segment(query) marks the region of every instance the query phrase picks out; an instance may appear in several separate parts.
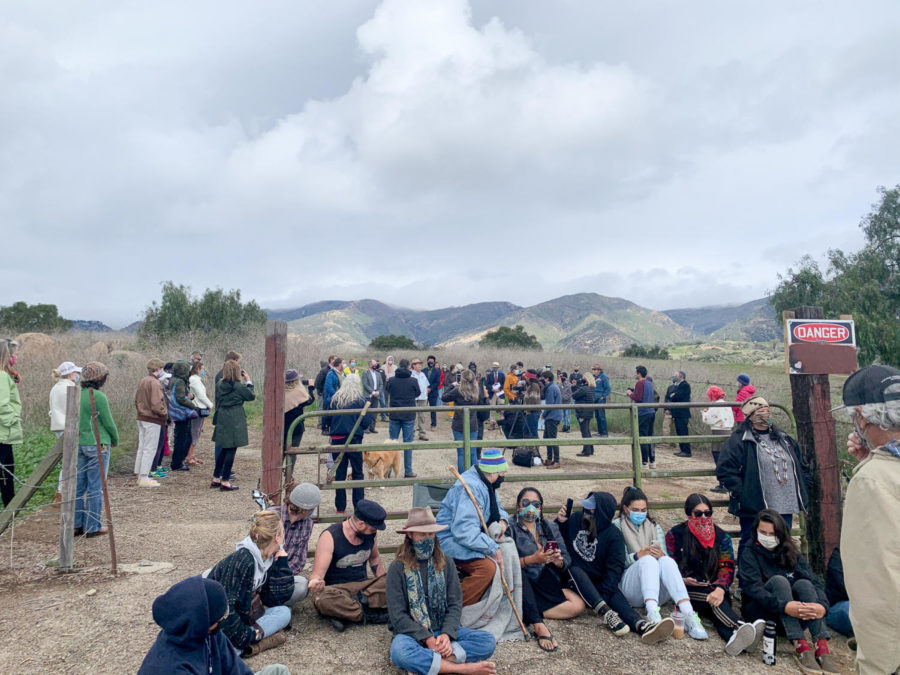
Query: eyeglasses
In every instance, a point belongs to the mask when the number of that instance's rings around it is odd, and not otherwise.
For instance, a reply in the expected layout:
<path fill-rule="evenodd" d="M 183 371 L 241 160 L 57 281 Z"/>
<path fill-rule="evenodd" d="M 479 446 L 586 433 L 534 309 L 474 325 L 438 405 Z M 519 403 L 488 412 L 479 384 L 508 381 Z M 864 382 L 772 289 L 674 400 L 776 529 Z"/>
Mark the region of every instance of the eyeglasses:
<path fill-rule="evenodd" d="M 538 500 L 521 499 L 520 504 L 523 507 L 534 506 L 540 509 L 542 506 L 542 502 Z"/>
<path fill-rule="evenodd" d="M 711 517 L 713 511 L 709 510 L 705 510 L 701 511 L 699 510 L 694 510 L 692 513 L 693 517 L 698 517 L 696 518 L 705 517 Z"/>

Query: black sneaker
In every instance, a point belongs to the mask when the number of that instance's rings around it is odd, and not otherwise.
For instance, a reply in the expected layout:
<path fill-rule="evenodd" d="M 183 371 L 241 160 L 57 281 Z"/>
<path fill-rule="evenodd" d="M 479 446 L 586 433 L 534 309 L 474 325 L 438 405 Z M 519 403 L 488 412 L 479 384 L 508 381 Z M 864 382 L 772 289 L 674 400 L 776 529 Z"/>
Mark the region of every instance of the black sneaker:
<path fill-rule="evenodd" d="M 677 457 L 688 458 L 692 457 L 692 454 L 689 452 L 680 451 L 672 454 Z"/>
<path fill-rule="evenodd" d="M 577 457 L 589 457 L 593 455 L 592 451 L 591 453 L 590 453 L 582 451 L 576 454 Z"/>
<path fill-rule="evenodd" d="M 639 621 L 636 627 L 636 632 L 641 636 L 641 641 L 645 644 L 655 644 L 664 640 L 671 636 L 675 626 L 673 618 L 667 617 L 656 623 L 651 623 L 645 620 Z"/>
<path fill-rule="evenodd" d="M 719 484 L 710 490 L 711 492 L 718 493 L 726 493 L 729 491 L 723 485 Z"/>
<path fill-rule="evenodd" d="M 626 635 L 630 632 L 630 628 L 621 619 L 617 612 L 611 609 L 607 609 L 606 612 L 599 616 L 609 630 L 615 635 L 619 637 Z"/>

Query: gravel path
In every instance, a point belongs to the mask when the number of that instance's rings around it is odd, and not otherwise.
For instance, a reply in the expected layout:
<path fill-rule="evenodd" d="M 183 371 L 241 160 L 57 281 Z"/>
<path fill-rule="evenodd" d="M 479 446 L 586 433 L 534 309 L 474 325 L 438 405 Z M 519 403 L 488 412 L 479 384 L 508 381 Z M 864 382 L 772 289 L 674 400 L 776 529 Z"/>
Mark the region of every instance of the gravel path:
<path fill-rule="evenodd" d="M 76 561 L 81 571 L 61 576 L 47 563 L 57 556 L 58 520 L 51 509 L 0 536 L 0 587 L 4 596 L 0 609 L 0 673 L 134 673 L 158 631 L 150 612 L 153 599 L 176 581 L 204 570 L 233 550 L 234 543 L 243 538 L 255 506 L 249 495 L 260 471 L 258 435 L 250 437 L 254 444 L 238 452 L 235 468 L 241 490 L 228 494 L 207 489 L 212 470 L 212 447 L 207 429 L 198 453 L 205 465 L 164 480 L 162 488 L 140 489 L 132 485 L 130 473 L 110 476 L 119 565 L 147 561 L 172 564 L 168 571 L 145 574 L 125 573 L 114 579 L 109 573 L 109 546 L 106 537 L 76 541 Z M 518 675 L 599 672 L 626 673 L 796 673 L 786 642 L 781 640 L 777 667 L 764 667 L 757 654 L 730 658 L 709 624 L 710 640 L 704 643 L 686 639 L 648 648 L 632 635 L 618 640 L 599 625 L 597 618 L 587 615 L 573 621 L 548 623 L 561 645 L 558 653 L 544 654 L 533 642 L 500 644 L 494 657 L 500 672 Z M 273 662 L 286 663 L 294 673 L 398 673 L 388 660 L 390 636 L 385 626 L 352 627 L 340 635 L 318 619 L 309 602 L 295 609 L 293 628 L 284 647 L 266 653 L 248 662 L 254 669 Z M 575 458 L 578 447 L 563 448 L 563 471 L 626 470 L 631 466 L 628 446 L 599 447 L 590 461 Z M 681 499 L 691 492 L 711 487 L 712 478 L 649 481 L 646 487 L 651 499 Z M 447 475 L 446 466 L 455 460 L 455 449 L 416 454 L 415 469 L 421 476 Z M 596 485 L 582 481 L 540 484 L 546 503 L 559 504 L 569 496 L 579 497 Z M 411 488 L 369 489 L 366 494 L 390 510 L 407 510 L 411 504 Z M 668 447 L 659 447 L 659 468 L 712 468 L 708 453 L 695 453 L 696 459 L 676 460 Z M 843 638 L 832 639 L 832 649 L 850 673 L 852 657 Z M 301 456 L 296 467 L 298 476 L 314 475 L 315 459 Z M 511 506 L 521 485 L 509 483 L 500 489 L 503 503 Z M 618 496 L 628 481 L 605 481 L 602 487 Z M 450 437 L 449 424 L 443 415 L 433 439 Z M 680 515 L 672 511 L 659 514 L 665 528 L 677 521 Z M 382 541 L 396 544 L 399 538 L 390 522 Z M 322 513 L 334 513 L 332 493 L 326 490 Z M 386 438 L 387 424 L 379 423 L 380 434 L 365 436 L 365 440 Z M 545 472 L 544 468 L 513 468 L 513 473 Z M 321 437 L 312 429 L 303 440 L 316 443 Z M 488 438 L 500 436 L 499 432 L 489 432 Z"/>

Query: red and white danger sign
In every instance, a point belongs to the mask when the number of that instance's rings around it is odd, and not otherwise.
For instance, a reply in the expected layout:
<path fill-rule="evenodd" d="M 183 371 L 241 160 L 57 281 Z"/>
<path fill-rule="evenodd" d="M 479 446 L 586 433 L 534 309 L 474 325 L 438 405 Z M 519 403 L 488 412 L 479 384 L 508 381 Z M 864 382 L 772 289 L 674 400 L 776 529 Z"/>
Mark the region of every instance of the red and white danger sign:
<path fill-rule="evenodd" d="M 855 327 L 853 320 L 786 319 L 785 333 L 788 365 L 788 372 L 792 374 L 849 374 L 855 371 L 857 367 Z"/>

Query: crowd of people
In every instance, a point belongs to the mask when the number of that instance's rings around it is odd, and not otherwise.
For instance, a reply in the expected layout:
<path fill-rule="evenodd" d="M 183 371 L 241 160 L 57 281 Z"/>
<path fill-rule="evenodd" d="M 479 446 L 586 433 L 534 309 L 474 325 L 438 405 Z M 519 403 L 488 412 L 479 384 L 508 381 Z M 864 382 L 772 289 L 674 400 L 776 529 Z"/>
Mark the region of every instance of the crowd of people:
<path fill-rule="evenodd" d="M 320 533 L 310 575 L 304 576 L 315 513 L 322 496 L 315 484 L 290 482 L 281 505 L 253 514 L 248 534 L 231 553 L 201 575 L 179 582 L 154 602 L 153 615 L 162 629 L 141 670 L 148 673 L 206 662 L 210 672 L 250 672 L 241 660 L 282 644 L 291 628 L 291 607 L 307 598 L 338 632 L 353 624 L 388 624 L 394 635 L 389 656 L 395 665 L 411 672 L 496 672 L 489 659 L 503 631 L 482 618 L 496 615 L 500 580 L 515 568 L 510 599 L 539 649 L 553 653 L 560 646 L 545 620 L 568 620 L 589 611 L 617 637 L 635 633 L 644 644 L 656 644 L 683 633 L 698 641 L 710 638 L 700 618 L 708 617 L 729 656 L 756 650 L 770 621 L 792 642 L 802 672 L 841 672 L 828 650 L 828 627 L 857 637 L 859 672 L 893 672 L 900 663 L 900 650 L 888 633 L 898 604 L 897 557 L 889 555 L 869 574 L 867 551 L 889 552 L 895 539 L 900 450 L 900 370 L 872 365 L 848 378 L 842 398 L 855 427 L 847 447 L 861 462 L 848 490 L 842 550 L 833 550 L 823 586 L 790 534 L 795 517 L 808 511 L 811 472 L 793 437 L 772 423 L 770 406 L 744 374 L 738 375 L 735 405 L 703 409 L 702 420 L 723 440 L 713 448 L 718 484 L 709 491 L 730 494 L 728 510 L 740 523 L 739 547 L 714 520 L 712 503 L 704 493 L 691 494 L 684 503 L 684 521 L 665 531 L 652 515 L 647 494 L 632 485 L 618 499 L 600 489 L 570 500 L 550 519 L 537 487 L 519 491 L 511 516 L 503 509 L 498 491 L 509 467 L 502 451 L 489 448 L 471 455 L 465 472 L 463 450 L 458 448 L 459 478 L 433 514 L 430 508 L 413 508 L 401 530 L 404 540 L 393 563 L 382 562 L 376 535 L 385 528 L 386 510 L 354 488 L 351 514 Z M 568 431 L 572 417 L 563 409 L 492 412 L 478 408 L 504 401 L 525 405 L 607 402 L 610 382 L 598 364 L 585 374 L 525 369 L 520 361 L 504 374 L 497 363 L 481 374 L 474 363 L 443 368 L 430 355 L 423 370 L 421 360 L 370 361 L 366 372 L 333 356 L 315 379 L 304 380 L 295 369 L 285 372 L 285 467 L 294 472 L 290 449 L 299 445 L 305 428 L 293 424 L 314 401 L 331 411 L 360 410 L 359 414 L 324 417 L 320 426 L 333 445 L 360 444 L 365 433 L 377 433 L 377 418 L 387 419 L 389 436 L 407 443 L 436 429 L 436 416 L 426 408 L 444 403 L 469 407 L 471 439 L 483 438 L 484 428 L 497 424 L 508 438 L 556 438 L 557 427 Z M 170 471 L 188 471 L 205 463 L 196 451 L 206 417 L 212 417 L 215 452 L 210 488 L 231 493 L 235 450 L 249 444 L 244 404 L 256 397 L 239 353 L 231 351 L 216 376 L 213 398 L 206 393 L 203 353 L 170 364 L 151 358 L 134 397 L 139 436 L 134 468 L 138 487 L 157 487 Z M 102 536 L 100 472 L 109 470 L 109 449 L 119 444 L 119 432 L 103 390 L 110 374 L 102 362 L 76 363 L 60 363 L 49 396 L 50 429 L 59 436 L 65 428 L 67 389 L 79 387 L 75 534 Z M 13 446 L 23 440 L 15 341 L 0 339 L 0 486 L 5 507 L 15 492 Z M 641 435 L 651 435 L 657 407 L 672 421 L 678 436 L 686 435 L 690 408 L 674 405 L 692 400 L 685 372 L 677 371 L 661 403 L 645 367 L 638 365 L 628 397 L 639 404 Z M 594 421 L 601 436 L 609 433 L 601 410 L 578 410 L 574 417 L 585 440 Z M 335 477 L 363 478 L 359 453 L 343 453 Z M 559 448 L 548 444 L 545 467 L 559 467 Z M 461 441 L 465 426 L 459 413 L 451 423 L 454 440 Z M 706 394 L 710 403 L 727 399 L 723 389 L 711 385 Z M 342 515 L 348 507 L 344 490 L 335 490 L 335 507 Z M 655 448 L 642 445 L 642 463 L 653 469 Z M 407 451 L 404 475 L 414 477 L 411 452 Z M 681 443 L 677 456 L 691 457 L 691 444 Z M 270 666 L 266 673 L 286 673 L 284 666 Z M 671 602 L 674 609 L 665 618 L 661 608 Z M 580 455 L 590 455 L 594 448 L 586 442 Z"/>

